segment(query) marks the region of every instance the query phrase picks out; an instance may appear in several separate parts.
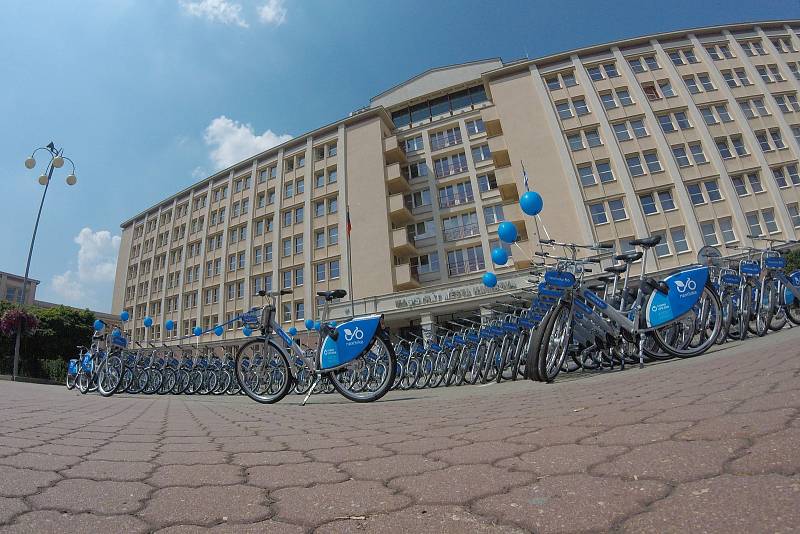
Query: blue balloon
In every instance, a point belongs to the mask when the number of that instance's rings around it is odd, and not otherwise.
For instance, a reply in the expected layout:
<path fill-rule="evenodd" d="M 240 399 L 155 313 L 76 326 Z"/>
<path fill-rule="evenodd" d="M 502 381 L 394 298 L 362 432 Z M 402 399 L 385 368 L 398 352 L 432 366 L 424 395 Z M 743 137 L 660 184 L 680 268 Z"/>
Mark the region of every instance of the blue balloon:
<path fill-rule="evenodd" d="M 165 328 L 167 331 L 171 331 L 175 328 L 175 324 L 173 320 L 167 320 L 165 324 Z"/>
<path fill-rule="evenodd" d="M 245 326 L 243 329 L 243 334 L 248 337 L 252 334 L 252 330 L 249 326 Z"/>
<path fill-rule="evenodd" d="M 146 316 L 143 321 L 144 326 L 147 328 L 151 327 L 153 323 L 152 317 Z"/>
<path fill-rule="evenodd" d="M 306 319 L 304 322 L 304 324 L 307 330 L 312 330 L 314 326 L 314 321 L 311 319 Z"/>
<path fill-rule="evenodd" d="M 220 325 L 219 325 L 214 328 L 214 334 L 219 337 L 220 336 L 222 336 L 224 332 L 224 328 Z"/>
<path fill-rule="evenodd" d="M 121 331 L 119 329 L 115 328 L 112 332 L 112 336 L 115 337 L 121 337 L 122 335 Z"/>
<path fill-rule="evenodd" d="M 505 265 L 508 260 L 508 254 L 506 250 L 500 247 L 495 247 L 491 252 L 492 261 L 498 265 Z"/>
<path fill-rule="evenodd" d="M 130 316 L 128 311 L 124 311 L 120 313 L 120 318 L 123 322 L 128 321 Z"/>
<path fill-rule="evenodd" d="M 530 216 L 534 216 L 540 213 L 543 208 L 543 200 L 540 194 L 534 191 L 525 192 L 520 199 L 520 205 L 523 212 Z"/>
<path fill-rule="evenodd" d="M 497 278 L 495 274 L 490 272 L 488 272 L 483 275 L 482 280 L 485 286 L 491 288 L 495 287 L 497 284 Z"/>
<path fill-rule="evenodd" d="M 513 223 L 506 221 L 500 223 L 498 227 L 498 235 L 501 240 L 506 243 L 511 243 L 515 242 L 518 236 L 517 228 Z"/>
<path fill-rule="evenodd" d="M 202 328 L 200 326 L 196 326 L 195 328 L 194 326 L 193 332 L 192 330 L 194 336 L 200 336 L 203 332 Z"/>
<path fill-rule="evenodd" d="M 315 321 L 313 325 L 314 330 L 315 330 L 319 331 L 321 327 L 321 323 L 319 321 Z"/>
<path fill-rule="evenodd" d="M 97 331 L 101 331 L 103 330 L 105 325 L 104 324 L 100 319 L 96 319 L 93 324 L 94 330 Z"/>
<path fill-rule="evenodd" d="M 289 327 L 288 334 L 292 337 L 293 337 L 297 335 L 297 328 L 293 327 L 291 327 L 290 329 Z"/>

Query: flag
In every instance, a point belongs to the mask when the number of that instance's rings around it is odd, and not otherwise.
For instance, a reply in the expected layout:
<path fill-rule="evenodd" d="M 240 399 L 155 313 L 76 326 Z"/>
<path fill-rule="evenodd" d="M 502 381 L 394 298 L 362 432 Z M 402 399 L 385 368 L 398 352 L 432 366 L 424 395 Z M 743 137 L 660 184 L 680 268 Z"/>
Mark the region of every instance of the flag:
<path fill-rule="evenodd" d="M 352 227 L 350 218 L 349 209 L 350 208 L 347 208 L 346 213 L 346 230 L 348 237 L 351 233 Z"/>
<path fill-rule="evenodd" d="M 529 191 L 529 182 L 527 173 L 525 169 L 524 164 L 525 163 L 521 162 L 524 181 L 524 184 L 526 191 Z"/>

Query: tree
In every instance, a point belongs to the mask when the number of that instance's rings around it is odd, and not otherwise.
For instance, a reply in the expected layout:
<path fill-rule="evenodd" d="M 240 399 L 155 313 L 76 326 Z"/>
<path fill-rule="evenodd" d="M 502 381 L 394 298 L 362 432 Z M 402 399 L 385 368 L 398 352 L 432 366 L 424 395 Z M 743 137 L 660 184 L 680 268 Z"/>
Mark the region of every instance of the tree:
<path fill-rule="evenodd" d="M 787 261 L 786 272 L 790 273 L 796 270 L 800 269 L 800 249 L 796 249 L 787 254 Z"/>

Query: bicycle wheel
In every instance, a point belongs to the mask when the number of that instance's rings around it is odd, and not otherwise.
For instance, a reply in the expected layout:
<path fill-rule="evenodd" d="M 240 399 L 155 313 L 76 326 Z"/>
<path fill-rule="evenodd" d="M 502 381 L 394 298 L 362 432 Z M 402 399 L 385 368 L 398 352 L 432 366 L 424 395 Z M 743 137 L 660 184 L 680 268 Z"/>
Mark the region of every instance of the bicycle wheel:
<path fill-rule="evenodd" d="M 259 338 L 248 341 L 237 350 L 236 357 L 236 377 L 242 390 L 252 399 L 258 402 L 269 404 L 277 402 L 286 396 L 292 385 L 292 377 L 287 358 L 282 348 L 270 339 Z"/>
<path fill-rule="evenodd" d="M 731 294 L 726 292 L 721 299 L 721 308 L 723 316 L 723 323 L 718 337 L 716 341 L 717 344 L 722 344 L 726 342 L 729 336 L 732 322 L 735 312 L 733 299 Z"/>
<path fill-rule="evenodd" d="M 705 352 L 714 345 L 721 329 L 723 318 L 719 298 L 714 290 L 705 286 L 699 300 L 691 311 L 681 319 L 653 331 L 653 335 L 663 350 L 674 356 L 682 358 L 694 357 Z"/>
<path fill-rule="evenodd" d="M 352 361 L 345 368 L 327 374 L 333 387 L 342 395 L 349 400 L 356 402 L 372 402 L 378 400 L 388 392 L 395 378 L 396 364 L 396 358 L 392 345 L 386 342 L 380 337 L 376 337 L 368 351 Z M 366 368 L 370 371 L 368 387 L 361 391 L 357 392 L 350 389 L 346 386 L 346 381 L 339 381 L 339 375 L 347 375 L 349 371 L 360 371 Z"/>
<path fill-rule="evenodd" d="M 540 380 L 551 383 L 559 373 L 566 358 L 571 339 L 572 328 L 571 305 L 562 301 L 549 317 L 545 326 L 538 358 L 538 372 Z"/>
<path fill-rule="evenodd" d="M 121 379 L 123 370 L 123 365 L 121 359 L 117 356 L 108 356 L 98 367 L 97 380 L 98 390 L 101 395 L 105 397 L 109 397 L 113 395 Z"/>
<path fill-rule="evenodd" d="M 73 374 L 67 373 L 66 378 L 66 386 L 68 390 L 73 390 L 76 386 L 78 374 Z"/>
<path fill-rule="evenodd" d="M 552 307 L 545 315 L 533 331 L 527 346 L 526 356 L 526 368 L 527 378 L 536 381 L 542 381 L 539 371 L 539 354 L 541 349 L 545 326 L 553 312 Z"/>
<path fill-rule="evenodd" d="M 176 378 L 176 374 L 175 370 L 169 367 L 165 367 L 161 372 L 163 377 L 161 383 L 161 385 L 157 391 L 158 395 L 164 395 L 171 392 L 175 386 Z"/>
<path fill-rule="evenodd" d="M 775 301 L 776 293 L 772 281 L 768 279 L 764 281 L 762 288 L 759 292 L 756 312 L 755 317 L 755 334 L 759 337 L 763 337 L 769 330 L 776 305 Z"/>

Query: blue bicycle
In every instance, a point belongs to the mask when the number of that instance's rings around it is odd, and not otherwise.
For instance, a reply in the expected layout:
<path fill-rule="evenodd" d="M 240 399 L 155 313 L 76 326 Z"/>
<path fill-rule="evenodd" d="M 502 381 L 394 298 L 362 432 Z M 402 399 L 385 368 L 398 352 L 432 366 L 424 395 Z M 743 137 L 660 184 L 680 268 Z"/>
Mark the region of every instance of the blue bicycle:
<path fill-rule="evenodd" d="M 284 398 L 297 379 L 292 372 L 298 367 L 288 362 L 301 360 L 315 379 L 302 403 L 304 405 L 319 383 L 326 380 L 343 396 L 354 402 L 370 402 L 378 400 L 389 391 L 394 383 L 397 361 L 382 315 L 373 315 L 358 317 L 339 325 L 327 321 L 329 302 L 346 296 L 346 290 L 317 292 L 325 301 L 321 322 L 306 321 L 307 328 L 318 332 L 317 349 L 304 349 L 293 337 L 296 331 L 285 332 L 276 321 L 275 316 L 280 296 L 290 294 L 290 290 L 267 292 L 262 290 L 257 294 L 268 299 L 267 304 L 250 310 L 242 319 L 248 326 L 260 330 L 259 336 L 244 343 L 238 350 L 236 356 L 236 377 L 243 391 L 252 399 L 262 403 L 275 403 Z"/>

